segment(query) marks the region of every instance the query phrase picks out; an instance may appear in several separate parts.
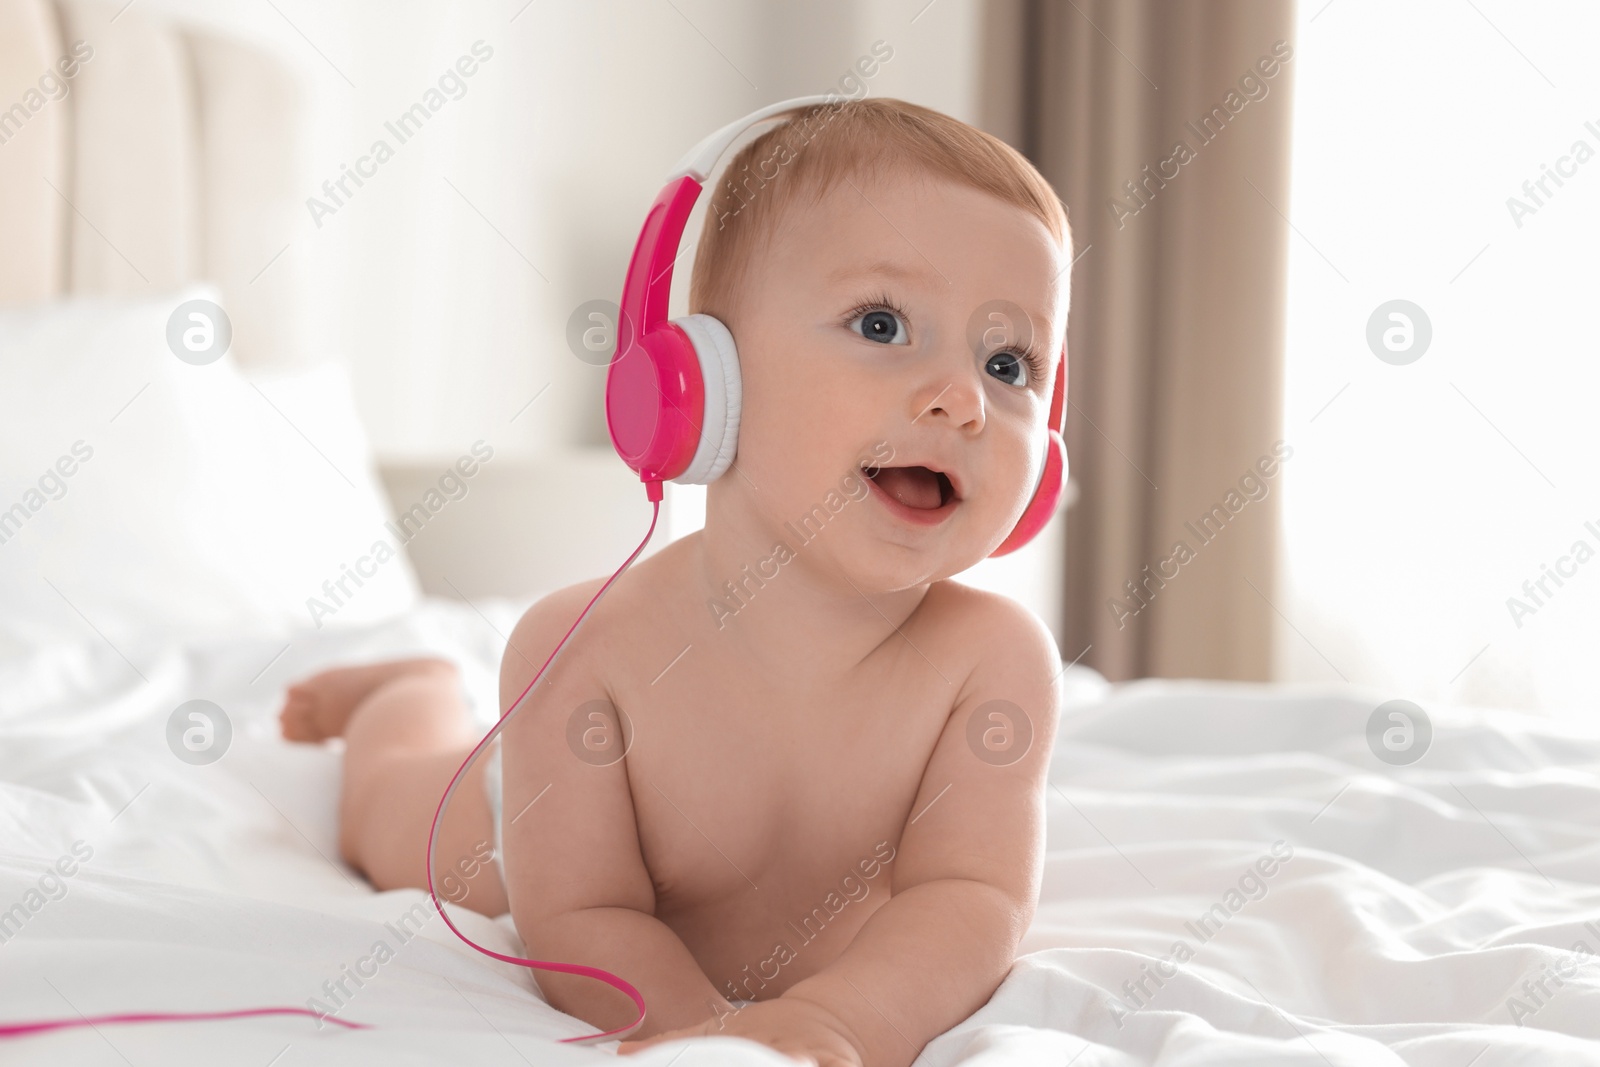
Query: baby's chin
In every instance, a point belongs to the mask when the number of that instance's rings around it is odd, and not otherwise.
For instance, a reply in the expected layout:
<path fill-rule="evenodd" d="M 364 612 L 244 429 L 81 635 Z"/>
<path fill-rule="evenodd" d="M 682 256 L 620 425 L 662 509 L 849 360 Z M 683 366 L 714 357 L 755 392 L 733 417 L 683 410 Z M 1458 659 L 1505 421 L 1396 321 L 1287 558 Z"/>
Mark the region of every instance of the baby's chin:
<path fill-rule="evenodd" d="M 827 547 L 831 564 L 846 575 L 852 584 L 865 594 L 888 594 L 914 588 L 957 576 L 984 560 L 1004 535 L 983 537 L 958 525 L 931 536 L 913 530 L 908 538 L 891 524 L 863 522 L 844 537 L 832 540 Z"/>
<path fill-rule="evenodd" d="M 957 498 L 937 508 L 910 508 L 891 501 L 863 472 L 849 472 L 835 479 L 806 479 L 805 486 L 781 483 L 768 468 L 758 493 L 741 484 L 722 494 L 714 483 L 707 498 L 706 523 L 724 530 L 760 528 L 748 550 L 758 553 L 769 569 L 816 568 L 820 576 L 843 573 L 862 593 L 892 593 L 955 576 L 984 560 L 1010 531 L 978 501 Z M 740 514 L 751 507 L 757 515 Z"/>

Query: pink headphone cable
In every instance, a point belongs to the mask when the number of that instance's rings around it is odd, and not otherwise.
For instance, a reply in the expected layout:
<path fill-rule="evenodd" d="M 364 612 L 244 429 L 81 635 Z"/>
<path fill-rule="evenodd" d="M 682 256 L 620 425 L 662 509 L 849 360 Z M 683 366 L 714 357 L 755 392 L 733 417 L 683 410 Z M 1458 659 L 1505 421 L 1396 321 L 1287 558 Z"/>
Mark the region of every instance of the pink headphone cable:
<path fill-rule="evenodd" d="M 523 966 L 598 978 L 627 994 L 640 1010 L 637 1018 L 626 1026 L 592 1035 L 562 1039 L 559 1043 L 595 1043 L 632 1032 L 642 1025 L 646 1014 L 645 1001 L 635 986 L 604 970 L 583 965 L 520 958 L 495 952 L 467 938 L 452 922 L 433 888 L 433 854 L 441 816 L 464 774 L 487 744 L 496 738 L 514 712 L 550 666 L 597 603 L 643 551 L 653 535 L 659 516 L 662 487 L 660 481 L 648 480 L 644 483 L 653 508 L 651 523 L 641 543 L 594 595 L 528 684 L 485 737 L 476 746 L 453 777 L 439 803 L 430 828 L 426 858 L 430 899 L 448 927 L 466 944 L 495 959 Z M 15 1037 L 81 1026 L 149 1022 L 203 1021 L 266 1015 L 306 1014 L 351 1029 L 372 1029 L 372 1025 L 349 1021 L 305 1008 L 275 1007 L 199 1013 L 135 1013 L 9 1023 L 0 1023 L 0 1038 Z"/>
<path fill-rule="evenodd" d="M 642 1025 L 646 1012 L 645 1000 L 635 987 L 609 972 L 584 965 L 534 960 L 505 955 L 481 946 L 464 935 L 450 919 L 433 888 L 433 855 L 440 821 L 444 809 L 467 770 L 485 747 L 496 738 L 514 712 L 558 655 L 595 605 L 644 549 L 653 535 L 659 514 L 662 489 L 660 481 L 648 481 L 646 486 L 653 508 L 651 524 L 643 540 L 629 557 L 595 594 L 522 692 L 469 755 L 450 782 L 437 808 L 429 835 L 426 862 L 430 896 L 438 912 L 448 926 L 462 941 L 486 955 L 502 961 L 527 967 L 575 974 L 600 979 L 627 994 L 639 1009 L 638 1017 L 626 1026 L 601 1033 L 574 1038 L 561 1039 L 561 1043 L 593 1043 L 608 1039 L 613 1035 L 631 1033 Z"/>

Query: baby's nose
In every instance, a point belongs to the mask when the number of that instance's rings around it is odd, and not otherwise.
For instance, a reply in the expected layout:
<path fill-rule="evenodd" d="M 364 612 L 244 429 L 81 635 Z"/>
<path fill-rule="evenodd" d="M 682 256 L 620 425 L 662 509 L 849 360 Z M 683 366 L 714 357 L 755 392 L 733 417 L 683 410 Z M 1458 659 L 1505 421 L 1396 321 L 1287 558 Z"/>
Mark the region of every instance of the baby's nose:
<path fill-rule="evenodd" d="M 983 395 L 977 383 L 956 374 L 932 381 L 917 391 L 913 397 L 912 422 L 927 418 L 944 418 L 961 427 L 971 425 L 975 428 L 981 428 L 984 416 Z"/>

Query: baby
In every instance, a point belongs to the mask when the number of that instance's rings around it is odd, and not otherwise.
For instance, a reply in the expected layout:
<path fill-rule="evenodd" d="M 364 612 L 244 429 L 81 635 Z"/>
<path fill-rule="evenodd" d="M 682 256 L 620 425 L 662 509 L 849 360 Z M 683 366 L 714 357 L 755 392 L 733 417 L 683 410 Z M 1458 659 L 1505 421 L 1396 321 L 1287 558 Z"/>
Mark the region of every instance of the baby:
<path fill-rule="evenodd" d="M 435 877 L 442 897 L 494 917 L 509 911 L 531 957 L 603 967 L 639 988 L 649 1014 L 620 1052 L 694 1034 L 742 1036 L 818 1064 L 908 1065 L 931 1040 L 982 1007 L 1007 974 L 1041 890 L 1046 771 L 1056 729 L 1060 655 L 1046 626 L 1014 601 L 949 580 L 990 554 L 1012 530 L 1041 477 L 1050 402 L 1066 328 L 1071 241 L 1060 199 L 1021 155 L 990 136 L 934 111 L 890 99 L 834 105 L 821 125 L 797 115 L 750 142 L 726 168 L 730 176 L 791 146 L 777 174 L 720 189 L 707 208 L 692 280 L 690 311 L 716 315 L 736 337 L 743 379 L 743 413 L 734 467 L 707 487 L 705 527 L 638 562 L 618 579 L 517 714 L 459 788 L 441 832 Z M 340 851 L 379 888 L 425 887 L 424 849 L 437 800 L 476 740 L 453 666 L 434 659 L 329 670 L 291 687 L 281 721 L 289 739 L 345 738 Z M 501 667 L 501 708 L 510 706 L 603 582 L 599 577 L 553 592 L 527 610 L 512 634 Z M 595 979 L 541 970 L 536 979 L 551 1004 L 604 1030 L 627 1025 L 637 1010 L 623 994 Z M 987 308 L 1020 308 L 1026 322 L 995 328 Z"/>

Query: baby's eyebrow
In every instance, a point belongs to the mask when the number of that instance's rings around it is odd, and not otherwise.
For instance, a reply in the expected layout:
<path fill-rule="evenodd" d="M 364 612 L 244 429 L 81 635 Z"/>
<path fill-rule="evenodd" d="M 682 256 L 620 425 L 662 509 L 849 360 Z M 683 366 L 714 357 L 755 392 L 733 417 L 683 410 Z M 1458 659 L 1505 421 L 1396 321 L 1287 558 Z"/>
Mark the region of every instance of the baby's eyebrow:
<path fill-rule="evenodd" d="M 866 263 L 848 265 L 837 270 L 828 275 L 828 281 L 836 283 L 856 278 L 878 275 L 884 275 L 905 281 L 926 283 L 931 286 L 937 279 L 937 275 L 922 266 L 911 266 L 895 261 L 879 260 Z"/>

